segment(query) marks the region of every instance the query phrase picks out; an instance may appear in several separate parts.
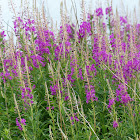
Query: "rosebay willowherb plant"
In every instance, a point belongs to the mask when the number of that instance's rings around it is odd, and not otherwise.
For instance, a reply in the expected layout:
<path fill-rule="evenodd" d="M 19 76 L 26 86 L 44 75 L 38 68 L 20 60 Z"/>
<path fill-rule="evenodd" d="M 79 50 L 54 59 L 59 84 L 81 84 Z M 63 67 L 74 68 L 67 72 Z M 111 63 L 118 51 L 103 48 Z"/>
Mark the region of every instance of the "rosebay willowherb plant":
<path fill-rule="evenodd" d="M 140 139 L 140 89 L 140 53 L 139 30 L 140 26 L 136 23 L 132 24 L 128 22 L 128 17 L 123 17 L 113 13 L 112 7 L 107 7 L 104 14 L 102 8 L 96 9 L 94 13 L 88 13 L 86 18 L 83 12 L 83 19 L 79 25 L 75 23 L 71 23 L 63 17 L 63 13 L 61 13 L 62 19 L 60 29 L 55 33 L 46 21 L 44 10 L 41 15 L 36 9 L 32 12 L 27 11 L 24 15 L 16 17 L 14 21 L 14 31 L 16 35 L 16 44 L 12 43 L 13 41 L 8 42 L 5 38 L 5 33 L 3 30 L 0 35 L 0 87 L 1 91 L 0 98 L 0 137 L 5 140 L 8 139 L 44 140 L 49 139 L 55 140 L 66 139 L 80 140 L 81 139 L 89 140 L 102 139 L 125 140 L 133 139 L 137 140 Z M 12 37 L 8 39 L 13 40 Z"/>

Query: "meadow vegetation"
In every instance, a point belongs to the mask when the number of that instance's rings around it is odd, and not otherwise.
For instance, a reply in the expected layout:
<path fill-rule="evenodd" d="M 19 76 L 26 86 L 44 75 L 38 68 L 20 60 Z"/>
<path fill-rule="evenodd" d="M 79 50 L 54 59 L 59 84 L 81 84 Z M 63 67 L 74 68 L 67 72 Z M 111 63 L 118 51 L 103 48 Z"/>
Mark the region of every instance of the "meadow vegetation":
<path fill-rule="evenodd" d="M 54 30 L 53 26 L 48 23 L 46 17 L 44 7 L 40 13 L 35 7 L 30 11 L 26 10 L 23 14 L 16 15 L 13 21 L 14 27 L 14 34 L 11 34 L 8 39 L 5 39 L 5 33 L 1 28 L 0 37 L 0 136 L 1 140 L 62 140 L 113 140 L 140 140 L 140 50 L 140 25 L 135 19 L 132 24 L 129 20 L 129 16 L 120 16 L 116 10 L 116 14 L 113 13 L 112 6 L 108 6 L 104 14 L 101 7 L 97 8 L 93 13 L 89 13 L 84 10 L 84 5 L 82 5 L 81 21 L 72 23 L 65 11 L 61 10 L 61 25 L 58 30 Z M 13 41 L 16 37 L 16 43 Z"/>

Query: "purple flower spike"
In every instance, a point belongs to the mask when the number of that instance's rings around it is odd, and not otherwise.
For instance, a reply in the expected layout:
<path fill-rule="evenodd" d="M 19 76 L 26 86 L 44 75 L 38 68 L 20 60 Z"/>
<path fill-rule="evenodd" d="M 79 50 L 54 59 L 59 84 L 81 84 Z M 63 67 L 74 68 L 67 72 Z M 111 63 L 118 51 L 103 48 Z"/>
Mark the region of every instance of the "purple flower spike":
<path fill-rule="evenodd" d="M 25 124 L 26 120 L 24 119 L 25 118 L 21 119 L 21 123 L 24 125 L 26 125 L 26 122 Z"/>
<path fill-rule="evenodd" d="M 116 128 L 118 127 L 118 124 L 115 120 L 113 123 L 113 127 Z"/>
<path fill-rule="evenodd" d="M 49 107 L 46 107 L 46 110 L 49 110 Z"/>
<path fill-rule="evenodd" d="M 103 12 L 102 8 L 98 8 L 97 10 L 96 8 L 96 14 L 98 17 L 102 17 L 103 16 Z"/>
<path fill-rule="evenodd" d="M 109 16 L 112 10 L 112 7 L 110 6 L 111 7 L 107 7 L 106 10 L 106 15 L 108 15 L 109 13 Z"/>
<path fill-rule="evenodd" d="M 67 101 L 69 98 L 69 96 L 66 96 L 64 100 Z"/>

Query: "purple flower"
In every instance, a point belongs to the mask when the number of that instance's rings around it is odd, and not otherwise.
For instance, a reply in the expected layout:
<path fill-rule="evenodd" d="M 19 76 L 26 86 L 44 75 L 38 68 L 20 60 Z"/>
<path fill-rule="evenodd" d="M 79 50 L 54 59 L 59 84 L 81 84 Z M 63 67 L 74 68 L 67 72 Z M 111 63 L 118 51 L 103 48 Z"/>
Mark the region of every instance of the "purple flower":
<path fill-rule="evenodd" d="M 78 123 L 79 119 L 76 117 L 78 116 L 74 116 L 75 119 Z"/>
<path fill-rule="evenodd" d="M 30 103 L 33 104 L 33 101 L 31 99 Z"/>
<path fill-rule="evenodd" d="M 69 96 L 66 96 L 64 100 L 67 101 L 69 98 Z"/>
<path fill-rule="evenodd" d="M 33 71 L 31 70 L 33 70 L 32 66 L 29 66 L 29 70 Z"/>
<path fill-rule="evenodd" d="M 113 123 L 113 127 L 116 128 L 118 127 L 118 124 L 115 120 Z"/>
<path fill-rule="evenodd" d="M 25 98 L 25 94 L 23 92 L 21 93 L 22 97 L 21 96 L 22 99 Z"/>
<path fill-rule="evenodd" d="M 24 125 L 26 125 L 26 122 L 25 124 L 26 120 L 24 118 L 22 119 L 21 117 L 21 123 Z"/>
<path fill-rule="evenodd" d="M 126 91 L 126 94 L 122 95 L 121 97 L 121 101 L 123 104 L 127 104 L 130 100 L 131 102 L 131 99 L 129 95 L 128 95 Z"/>
<path fill-rule="evenodd" d="M 46 110 L 49 110 L 49 107 L 46 107 Z"/>
<path fill-rule="evenodd" d="M 82 24 L 80 26 L 79 32 L 77 32 L 78 38 L 81 39 L 85 37 L 88 32 L 90 36 L 91 34 L 91 27 L 90 22 L 87 22 L 86 21 L 82 22 Z"/>
<path fill-rule="evenodd" d="M 12 81 L 12 77 L 11 76 L 8 77 L 10 81 L 11 79 Z"/>
<path fill-rule="evenodd" d="M 125 15 L 125 18 L 121 17 L 120 16 L 120 20 L 121 24 L 125 23 L 123 24 L 127 23 L 127 17 Z"/>
<path fill-rule="evenodd" d="M 127 90 L 127 87 L 122 84 L 120 84 L 119 86 L 118 84 L 118 89 L 116 89 L 116 101 L 121 103 L 125 105 L 130 101 L 132 101 L 132 99 L 129 95 L 125 90 L 125 87 Z"/>
<path fill-rule="evenodd" d="M 98 17 L 102 17 L 103 16 L 103 12 L 102 8 L 98 8 L 97 10 L 96 8 L 96 14 Z"/>
<path fill-rule="evenodd" d="M 10 73 L 6 72 L 5 74 L 5 78 L 6 77 L 10 76 Z"/>
<path fill-rule="evenodd" d="M 115 105 L 115 100 L 113 99 L 109 99 L 109 103 L 108 108 L 112 109 L 111 108 L 111 107 L 114 103 Z"/>
<path fill-rule="evenodd" d="M 71 117 L 71 120 L 73 120 L 73 117 Z"/>
<path fill-rule="evenodd" d="M 7 36 L 3 33 L 5 32 L 3 31 L 0 33 L 1 37 Z"/>
<path fill-rule="evenodd" d="M 83 69 L 79 68 L 79 73 L 78 78 L 82 78 L 80 79 L 83 80 L 82 70 Z"/>
<path fill-rule="evenodd" d="M 90 87 L 91 91 L 89 91 L 87 90 L 88 86 L 86 85 L 85 84 L 86 94 L 86 103 L 88 104 L 90 100 L 94 101 L 98 101 L 98 99 L 95 95 L 95 93 L 94 86 L 90 85 Z"/>
<path fill-rule="evenodd" d="M 71 120 L 72 120 L 76 119 L 74 120 L 78 122 L 79 121 L 81 121 L 77 118 L 76 113 L 74 113 L 74 117 L 72 116 L 71 115 Z M 72 122 L 72 126 L 74 123 L 75 122 Z"/>
<path fill-rule="evenodd" d="M 66 41 L 65 44 L 67 46 L 71 46 L 71 43 L 68 41 Z"/>
<path fill-rule="evenodd" d="M 57 89 L 58 91 L 58 86 L 56 85 L 52 86 L 54 87 L 50 86 L 50 87 L 52 95 L 56 95 Z"/>
<path fill-rule="evenodd" d="M 34 84 L 32 88 L 35 89 L 36 87 Z"/>
<path fill-rule="evenodd" d="M 21 125 L 18 121 L 18 118 L 16 118 L 16 124 L 18 127 L 18 129 L 22 131 L 23 129 Z"/>
<path fill-rule="evenodd" d="M 109 16 L 112 10 L 112 7 L 110 6 L 111 7 L 107 7 L 106 10 L 106 15 L 108 15 L 109 13 Z"/>

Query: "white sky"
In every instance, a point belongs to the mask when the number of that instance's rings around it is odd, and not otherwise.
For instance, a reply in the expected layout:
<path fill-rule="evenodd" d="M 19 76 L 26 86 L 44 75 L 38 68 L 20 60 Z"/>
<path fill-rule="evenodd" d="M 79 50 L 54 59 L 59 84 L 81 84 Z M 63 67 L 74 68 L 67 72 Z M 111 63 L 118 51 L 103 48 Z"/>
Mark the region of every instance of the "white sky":
<path fill-rule="evenodd" d="M 7 27 L 7 26 L 5 23 L 5 22 L 9 24 L 9 25 L 13 27 L 12 20 L 13 15 L 11 7 L 11 1 L 13 2 L 13 5 L 16 11 L 16 13 L 22 11 L 21 7 L 21 1 L 30 1 L 30 7 L 32 2 L 33 1 L 35 0 L 0 0 L 0 22 L 3 21 L 6 21 L 4 22 L 3 22 L 4 28 L 5 31 Z M 52 18 L 55 24 L 56 20 L 59 25 L 60 22 L 60 5 L 61 1 L 66 1 L 68 11 L 71 13 L 70 10 L 72 7 L 71 0 L 44 0 L 45 2 L 45 6 L 47 10 L 47 14 L 48 12 Z M 140 17 L 139 12 L 138 12 L 140 7 L 139 4 L 139 0 L 112 0 L 112 2 L 114 13 L 116 9 L 117 6 L 119 12 L 123 14 L 124 16 L 127 12 L 127 8 L 129 13 L 133 13 L 134 7 L 136 7 L 137 17 L 137 18 Z M 101 6 L 104 10 L 107 6 L 107 2 L 109 1 L 110 3 L 110 0 L 85 0 L 85 6 L 88 11 L 90 5 L 92 11 L 97 8 Z M 80 6 L 81 0 L 72 0 L 76 3 L 78 19 L 80 19 L 81 10 Z M 36 0 L 37 2 L 37 6 L 40 10 L 43 0 Z M 22 2 L 23 5 L 25 3 L 23 2 Z M 123 5 L 122 3 L 121 1 L 123 1 Z M 1 27 L 1 22 L 0 25 Z M 49 9 L 49 13 L 48 11 Z"/>

